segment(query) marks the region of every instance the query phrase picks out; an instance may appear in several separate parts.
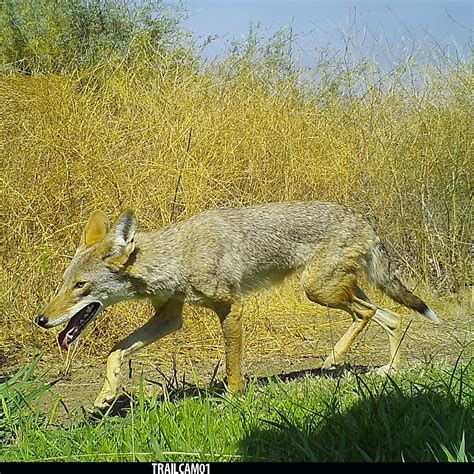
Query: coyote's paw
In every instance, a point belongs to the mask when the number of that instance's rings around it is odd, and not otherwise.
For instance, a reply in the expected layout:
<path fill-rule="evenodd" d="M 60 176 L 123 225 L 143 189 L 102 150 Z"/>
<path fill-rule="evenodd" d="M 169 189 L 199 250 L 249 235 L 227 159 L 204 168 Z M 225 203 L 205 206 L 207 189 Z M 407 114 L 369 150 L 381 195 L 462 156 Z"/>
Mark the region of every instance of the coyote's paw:
<path fill-rule="evenodd" d="M 109 392 L 101 392 L 94 402 L 94 408 L 103 411 L 103 410 L 107 410 L 112 405 L 115 400 L 118 394 L 111 391 L 107 391 Z"/>
<path fill-rule="evenodd" d="M 322 369 L 325 370 L 335 370 L 340 363 L 340 361 L 332 354 L 326 358 L 322 365 Z"/>
<path fill-rule="evenodd" d="M 240 396 L 244 395 L 246 388 L 245 381 L 242 379 L 232 379 L 228 381 L 228 392 L 233 395 L 236 396 Z"/>
<path fill-rule="evenodd" d="M 380 367 L 376 369 L 376 374 L 380 376 L 382 376 L 393 375 L 396 370 L 391 364 L 387 364 L 387 365 Z"/>

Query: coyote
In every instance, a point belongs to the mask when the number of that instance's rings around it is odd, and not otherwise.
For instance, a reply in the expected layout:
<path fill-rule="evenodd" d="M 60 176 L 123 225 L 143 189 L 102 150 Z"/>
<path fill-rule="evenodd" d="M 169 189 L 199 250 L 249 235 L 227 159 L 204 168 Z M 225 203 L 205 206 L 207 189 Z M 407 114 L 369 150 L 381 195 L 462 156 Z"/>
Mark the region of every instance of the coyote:
<path fill-rule="evenodd" d="M 345 310 L 353 319 L 351 326 L 337 343 L 323 364 L 323 368 L 330 368 L 342 362 L 353 342 L 372 318 L 388 333 L 391 360 L 382 370 L 387 371 L 398 366 L 401 334 L 399 316 L 372 303 L 358 284 L 358 278 L 363 275 L 395 301 L 437 322 L 439 318 L 422 300 L 407 289 L 394 274 L 390 259 L 381 241 L 369 223 L 358 213 L 342 205 L 315 201 L 270 203 L 239 208 L 219 208 L 210 210 L 156 231 L 138 233 L 136 219 L 131 211 L 124 211 L 111 227 L 104 212 L 96 211 L 91 214 L 74 257 L 65 272 L 61 289 L 36 320 L 39 325 L 47 329 L 67 322 L 66 328 L 58 335 L 59 346 L 66 350 L 105 308 L 121 301 L 137 298 L 149 298 L 153 304 L 154 314 L 148 322 L 114 346 L 107 360 L 107 371 L 104 386 L 94 404 L 101 409 L 108 407 L 117 396 L 120 386 L 120 370 L 124 359 L 137 350 L 181 328 L 183 303 L 212 309 L 220 319 L 225 341 L 227 384 L 230 392 L 239 393 L 245 388 L 241 367 L 242 337 L 242 302 L 249 293 L 267 288 L 296 272 L 301 273 L 301 285 L 309 300 L 327 307 Z"/>

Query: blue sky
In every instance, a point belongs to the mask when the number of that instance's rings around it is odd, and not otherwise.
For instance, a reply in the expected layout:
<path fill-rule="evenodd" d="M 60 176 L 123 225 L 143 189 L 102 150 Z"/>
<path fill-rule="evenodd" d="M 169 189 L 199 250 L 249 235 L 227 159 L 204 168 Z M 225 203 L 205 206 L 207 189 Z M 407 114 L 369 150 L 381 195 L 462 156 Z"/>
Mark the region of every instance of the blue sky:
<path fill-rule="evenodd" d="M 189 17 L 183 26 L 193 31 L 202 43 L 208 36 L 218 36 L 206 49 L 204 54 L 208 57 L 220 56 L 232 39 L 241 39 L 248 34 L 250 24 L 259 24 L 261 32 L 267 36 L 278 29 L 292 25 L 292 31 L 296 38 L 293 50 L 295 56 L 303 66 L 310 64 L 315 57 L 317 48 L 328 46 L 339 50 L 344 47 L 342 30 L 354 39 L 353 49 L 360 49 L 359 54 L 369 53 L 374 41 L 387 47 L 398 47 L 402 42 L 410 43 L 414 40 L 418 44 L 438 44 L 455 52 L 456 46 L 465 47 L 472 37 L 473 21 L 473 1 L 439 0 L 373 1 L 321 0 L 183 0 Z"/>

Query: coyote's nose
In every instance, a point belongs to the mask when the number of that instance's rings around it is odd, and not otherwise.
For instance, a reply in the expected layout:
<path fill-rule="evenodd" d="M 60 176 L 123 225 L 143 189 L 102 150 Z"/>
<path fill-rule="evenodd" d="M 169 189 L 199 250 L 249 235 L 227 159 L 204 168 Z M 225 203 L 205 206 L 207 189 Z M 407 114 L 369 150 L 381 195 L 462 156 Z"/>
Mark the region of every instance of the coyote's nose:
<path fill-rule="evenodd" d="M 48 318 L 47 317 L 43 315 L 39 315 L 36 320 L 36 323 L 40 326 L 44 328 L 48 322 Z"/>

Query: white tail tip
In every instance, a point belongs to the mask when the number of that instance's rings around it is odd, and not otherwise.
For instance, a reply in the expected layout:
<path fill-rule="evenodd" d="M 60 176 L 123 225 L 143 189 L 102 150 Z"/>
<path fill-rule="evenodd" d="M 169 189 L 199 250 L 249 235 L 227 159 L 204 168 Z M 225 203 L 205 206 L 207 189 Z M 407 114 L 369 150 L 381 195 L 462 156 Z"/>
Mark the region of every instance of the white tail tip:
<path fill-rule="evenodd" d="M 432 321 L 437 324 L 441 324 L 441 321 L 435 312 L 428 308 L 428 309 L 424 311 L 424 315 Z"/>

